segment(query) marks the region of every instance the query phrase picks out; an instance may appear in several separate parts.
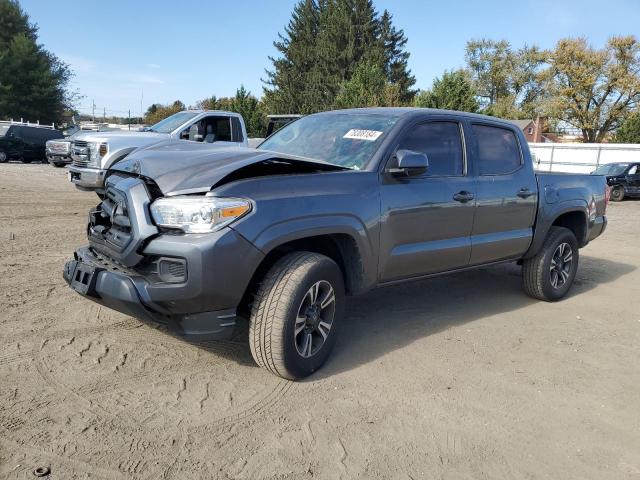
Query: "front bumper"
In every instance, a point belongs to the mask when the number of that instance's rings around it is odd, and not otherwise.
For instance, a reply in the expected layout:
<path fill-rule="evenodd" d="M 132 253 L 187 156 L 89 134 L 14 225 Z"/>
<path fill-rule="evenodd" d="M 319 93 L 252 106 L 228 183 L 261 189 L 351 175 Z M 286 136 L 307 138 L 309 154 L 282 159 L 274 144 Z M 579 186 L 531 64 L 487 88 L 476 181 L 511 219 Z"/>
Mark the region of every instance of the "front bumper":
<path fill-rule="evenodd" d="M 104 181 L 106 170 L 87 167 L 79 167 L 72 164 L 69 168 L 69 179 L 79 190 L 93 190 L 102 189 L 104 186 Z"/>
<path fill-rule="evenodd" d="M 72 158 L 68 155 L 58 155 L 47 153 L 46 156 L 47 159 L 50 164 L 60 163 L 69 164 L 72 162 Z"/>
<path fill-rule="evenodd" d="M 85 297 L 107 307 L 137 318 L 165 325 L 172 333 L 198 340 L 225 339 L 232 335 L 236 321 L 236 311 L 253 273 L 264 255 L 231 228 L 213 234 L 172 236 L 162 235 L 150 241 L 143 252 L 148 257 L 160 256 L 179 257 L 186 261 L 187 269 L 186 280 L 182 283 L 165 283 L 151 280 L 133 270 L 108 262 L 89 247 L 83 247 L 76 251 L 73 260 L 66 262 L 63 277 L 73 289 Z"/>

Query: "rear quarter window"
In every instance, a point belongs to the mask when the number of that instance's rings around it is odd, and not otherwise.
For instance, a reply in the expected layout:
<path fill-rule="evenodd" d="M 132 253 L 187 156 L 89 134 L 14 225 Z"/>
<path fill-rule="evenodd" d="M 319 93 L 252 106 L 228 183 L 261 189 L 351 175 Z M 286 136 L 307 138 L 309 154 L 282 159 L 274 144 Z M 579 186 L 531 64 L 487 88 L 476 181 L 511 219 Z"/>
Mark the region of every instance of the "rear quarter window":
<path fill-rule="evenodd" d="M 507 128 L 493 126 L 480 124 L 472 124 L 472 130 L 476 138 L 477 148 L 477 158 L 479 175 L 502 175 L 511 173 L 518 169 L 522 164 L 522 157 L 517 138 L 514 132 Z"/>

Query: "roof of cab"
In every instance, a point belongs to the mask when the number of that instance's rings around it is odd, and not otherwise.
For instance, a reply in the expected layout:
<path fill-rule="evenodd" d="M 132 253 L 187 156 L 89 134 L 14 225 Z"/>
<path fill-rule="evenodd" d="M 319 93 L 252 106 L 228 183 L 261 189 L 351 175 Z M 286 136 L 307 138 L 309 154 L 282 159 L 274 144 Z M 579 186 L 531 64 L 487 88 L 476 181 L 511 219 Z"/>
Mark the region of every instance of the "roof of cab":
<path fill-rule="evenodd" d="M 320 112 L 314 115 L 333 113 L 355 114 L 358 113 L 384 114 L 397 117 L 414 116 L 427 114 L 438 115 L 455 115 L 465 117 L 471 119 L 487 121 L 499 123 L 512 128 L 515 126 L 508 120 L 503 119 L 486 115 L 458 111 L 426 108 L 414 107 L 368 107 L 364 108 L 357 108 Z"/>

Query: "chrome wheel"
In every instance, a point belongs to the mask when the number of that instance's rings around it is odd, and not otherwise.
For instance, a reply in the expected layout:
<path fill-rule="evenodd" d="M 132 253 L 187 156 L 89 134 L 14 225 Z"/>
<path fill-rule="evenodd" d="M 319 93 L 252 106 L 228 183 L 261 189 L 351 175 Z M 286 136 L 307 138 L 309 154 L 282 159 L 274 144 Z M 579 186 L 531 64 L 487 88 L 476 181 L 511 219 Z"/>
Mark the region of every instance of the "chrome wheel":
<path fill-rule="evenodd" d="M 0 151 L 0 163 L 7 161 L 7 156 L 5 152 Z"/>
<path fill-rule="evenodd" d="M 567 242 L 559 244 L 554 253 L 550 265 L 550 281 L 552 286 L 557 289 L 563 287 L 567 282 L 570 276 L 573 260 L 573 252 L 571 247 Z"/>
<path fill-rule="evenodd" d="M 321 280 L 312 285 L 303 298 L 297 313 L 294 332 L 294 339 L 298 354 L 304 358 L 309 358 L 316 354 L 323 346 L 328 336 L 332 326 L 335 314 L 335 307 L 336 299 L 334 290 L 330 283 L 324 280 Z"/>

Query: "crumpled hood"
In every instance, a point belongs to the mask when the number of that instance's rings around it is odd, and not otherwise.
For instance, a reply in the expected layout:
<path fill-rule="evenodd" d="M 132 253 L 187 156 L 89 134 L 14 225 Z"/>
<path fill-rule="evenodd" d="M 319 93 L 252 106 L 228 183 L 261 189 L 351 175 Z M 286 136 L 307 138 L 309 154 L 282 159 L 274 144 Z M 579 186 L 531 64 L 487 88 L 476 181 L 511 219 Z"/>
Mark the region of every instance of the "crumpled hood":
<path fill-rule="evenodd" d="M 137 150 L 121 161 L 112 166 L 111 170 L 133 173 L 154 180 L 164 195 L 170 196 L 194 193 L 206 192 L 228 175 L 243 167 L 272 159 L 284 159 L 315 166 L 320 170 L 339 170 L 343 168 L 326 163 L 267 151 L 244 147 L 230 147 L 192 142 L 164 142 L 146 148 Z"/>

